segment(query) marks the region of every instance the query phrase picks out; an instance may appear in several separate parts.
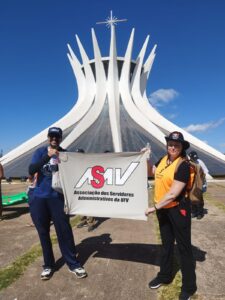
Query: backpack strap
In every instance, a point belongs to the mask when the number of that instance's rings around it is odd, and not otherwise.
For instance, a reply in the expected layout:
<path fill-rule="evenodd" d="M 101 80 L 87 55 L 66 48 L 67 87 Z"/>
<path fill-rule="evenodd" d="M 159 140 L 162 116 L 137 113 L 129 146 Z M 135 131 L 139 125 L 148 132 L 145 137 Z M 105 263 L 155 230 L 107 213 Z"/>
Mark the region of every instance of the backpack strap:
<path fill-rule="evenodd" d="M 188 183 L 186 184 L 185 193 L 185 197 L 188 197 L 190 192 L 191 191 L 193 187 L 193 182 L 194 184 L 196 173 L 194 169 L 193 171 L 193 167 L 190 163 L 190 160 L 186 157 L 184 158 L 180 157 L 178 162 L 176 166 L 175 173 L 174 173 L 175 175 L 180 165 L 185 161 L 188 163 L 190 170 L 190 175 Z"/>
<path fill-rule="evenodd" d="M 174 174 L 176 174 L 177 171 L 179 167 L 184 161 L 188 162 L 188 160 L 189 159 L 185 158 L 180 157 L 177 163 Z"/>

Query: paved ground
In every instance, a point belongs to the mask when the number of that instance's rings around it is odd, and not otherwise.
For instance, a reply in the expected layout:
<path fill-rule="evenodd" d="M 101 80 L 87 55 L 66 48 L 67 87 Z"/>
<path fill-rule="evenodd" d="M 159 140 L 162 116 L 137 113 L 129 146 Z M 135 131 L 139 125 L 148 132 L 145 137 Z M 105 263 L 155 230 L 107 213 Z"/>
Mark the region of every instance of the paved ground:
<path fill-rule="evenodd" d="M 37 259 L 21 277 L 8 288 L 0 292 L 0 300 L 45 299 L 58 299 L 62 300 L 73 299 L 87 299 L 112 300 L 116 299 L 123 300 L 131 299 L 136 300 L 157 300 L 157 292 L 148 289 L 148 281 L 158 272 L 159 254 L 159 246 L 157 242 L 156 229 L 152 217 L 148 222 L 116 219 L 101 219 L 98 227 L 93 232 L 88 233 L 86 228 L 80 229 L 75 228 L 74 233 L 80 260 L 84 265 L 89 275 L 86 279 L 79 280 L 72 274 L 68 272 L 67 268 L 62 262 L 58 246 L 54 246 L 59 269 L 50 281 L 40 282 L 39 275 L 41 270 L 42 258 Z M 225 237 L 224 232 L 225 224 L 224 211 L 216 207 L 213 202 L 208 201 L 205 206 L 208 212 L 202 220 L 194 220 L 192 225 L 194 253 L 197 263 L 198 293 L 196 299 L 204 300 L 225 299 L 225 272 L 223 262 L 225 258 Z M 29 221 L 28 209 L 24 203 L 23 205 L 12 207 L 5 210 L 4 214 L 9 215 L 0 224 L 1 243 L 0 248 L 0 267 L 4 267 L 14 260 L 17 256 L 25 252 L 34 244 L 39 242 L 34 227 L 26 226 Z M 208 191 L 210 198 L 215 198 L 223 203 L 224 199 L 225 183 L 210 184 Z"/>
<path fill-rule="evenodd" d="M 208 212 L 202 220 L 194 220 L 192 227 L 192 237 L 193 235 L 192 243 L 200 249 L 199 256 L 199 262 L 197 262 L 197 274 L 198 292 L 200 296 L 198 299 L 205 299 L 209 300 L 220 299 L 225 299 L 225 270 L 224 266 L 225 256 L 225 236 L 224 232 L 225 226 L 225 211 L 218 208 L 214 205 L 214 201 L 225 205 L 225 183 L 216 183 L 214 184 L 210 183 L 208 190 L 208 195 L 213 202 L 207 200 L 205 206 Z"/>

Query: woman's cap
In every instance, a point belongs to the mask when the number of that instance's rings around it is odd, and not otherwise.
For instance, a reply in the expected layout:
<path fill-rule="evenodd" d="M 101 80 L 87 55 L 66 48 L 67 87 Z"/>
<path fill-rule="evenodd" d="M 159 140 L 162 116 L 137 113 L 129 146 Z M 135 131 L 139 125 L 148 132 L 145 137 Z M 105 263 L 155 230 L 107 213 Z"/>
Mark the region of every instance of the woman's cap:
<path fill-rule="evenodd" d="M 49 127 L 48 133 L 48 137 L 52 136 L 56 136 L 62 138 L 62 129 L 58 127 L 51 127 L 50 129 Z"/>
<path fill-rule="evenodd" d="M 176 141 L 181 143 L 183 145 L 183 149 L 185 150 L 189 148 L 190 146 L 189 142 L 184 140 L 183 134 L 181 132 L 175 131 L 171 133 L 170 132 L 169 136 L 166 136 L 165 138 L 167 142 L 173 140 L 171 141 Z"/>

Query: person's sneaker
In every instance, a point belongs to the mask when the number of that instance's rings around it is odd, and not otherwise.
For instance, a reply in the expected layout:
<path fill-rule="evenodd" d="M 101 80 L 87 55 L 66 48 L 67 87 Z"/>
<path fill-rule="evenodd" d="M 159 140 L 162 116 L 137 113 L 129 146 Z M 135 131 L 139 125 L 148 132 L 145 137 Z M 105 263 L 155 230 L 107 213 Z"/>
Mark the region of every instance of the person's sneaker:
<path fill-rule="evenodd" d="M 149 288 L 153 289 L 157 289 L 158 288 L 162 285 L 164 284 L 168 284 L 172 282 L 173 281 L 169 281 L 165 282 L 161 280 L 157 277 L 155 278 L 149 282 Z"/>
<path fill-rule="evenodd" d="M 86 227 L 88 226 L 87 221 L 84 221 L 80 222 L 77 226 L 77 228 L 81 228 Z"/>
<path fill-rule="evenodd" d="M 76 268 L 72 270 L 69 270 L 70 272 L 74 274 L 79 278 L 83 278 L 87 277 L 87 274 L 84 268 L 82 267 L 78 267 L 80 268 Z"/>
<path fill-rule="evenodd" d="M 199 220 L 203 218 L 204 215 L 200 213 L 200 214 L 197 215 L 197 219 Z"/>
<path fill-rule="evenodd" d="M 53 273 L 53 270 L 50 268 L 46 268 L 42 271 L 41 276 L 41 280 L 48 280 L 52 277 Z"/>
<path fill-rule="evenodd" d="M 95 229 L 94 225 L 89 225 L 88 228 L 88 232 L 90 232 L 94 230 Z"/>
<path fill-rule="evenodd" d="M 179 296 L 179 300 L 190 300 L 192 295 L 195 293 L 191 294 L 184 291 L 181 291 L 180 295 Z"/>

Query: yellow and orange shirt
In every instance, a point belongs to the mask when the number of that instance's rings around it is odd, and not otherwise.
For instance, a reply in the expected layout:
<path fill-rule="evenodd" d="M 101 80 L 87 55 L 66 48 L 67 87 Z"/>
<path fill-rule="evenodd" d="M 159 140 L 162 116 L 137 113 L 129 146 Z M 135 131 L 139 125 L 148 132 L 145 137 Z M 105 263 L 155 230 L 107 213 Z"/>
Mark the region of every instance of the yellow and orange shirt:
<path fill-rule="evenodd" d="M 187 184 L 189 180 L 190 175 L 190 171 L 188 163 L 185 161 L 182 162 L 177 169 L 177 164 L 180 163 L 181 158 L 179 157 L 169 165 L 167 163 L 168 159 L 167 155 L 162 158 L 158 164 L 158 166 L 156 163 L 155 178 L 155 190 L 154 199 L 155 203 L 159 203 L 163 197 L 170 189 L 174 180 L 174 179 L 183 182 Z M 178 205 L 178 201 L 172 201 L 172 202 L 165 206 L 164 208 L 170 208 Z"/>

